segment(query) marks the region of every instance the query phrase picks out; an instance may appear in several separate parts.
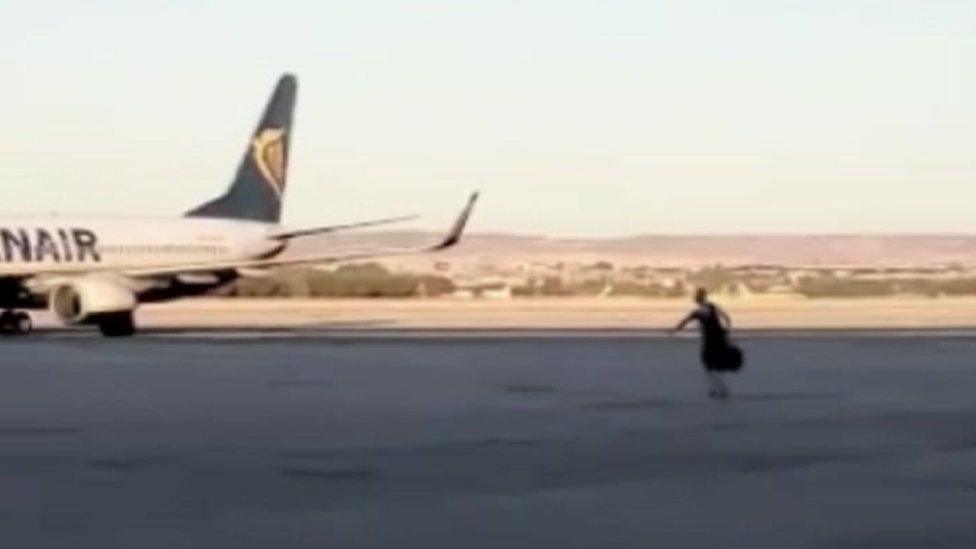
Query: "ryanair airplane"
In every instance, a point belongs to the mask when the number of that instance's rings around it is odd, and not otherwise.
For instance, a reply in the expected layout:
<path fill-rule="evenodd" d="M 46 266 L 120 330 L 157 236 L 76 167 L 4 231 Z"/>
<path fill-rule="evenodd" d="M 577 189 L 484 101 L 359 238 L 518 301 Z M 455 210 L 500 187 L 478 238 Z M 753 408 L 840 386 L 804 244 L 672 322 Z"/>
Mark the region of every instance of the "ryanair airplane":
<path fill-rule="evenodd" d="M 475 192 L 443 241 L 424 248 L 398 249 L 373 249 L 337 254 L 281 255 L 292 240 L 308 236 L 407 220 L 396 218 L 304 229 L 287 229 L 278 224 L 286 185 L 291 127 L 297 89 L 296 77 L 285 74 L 279 81 L 244 154 L 230 187 L 224 194 L 193 209 L 178 219 L 113 219 L 60 217 L 29 218 L 4 218 L 0 225 L 0 330 L 7 333 L 28 333 L 32 325 L 28 314 L 19 309 L 50 309 L 65 325 L 95 324 L 105 336 L 125 336 L 135 334 L 133 312 L 140 303 L 164 301 L 203 293 L 234 281 L 242 270 L 262 269 L 288 265 L 334 263 L 390 255 L 444 251 L 458 242 L 478 197 Z"/>

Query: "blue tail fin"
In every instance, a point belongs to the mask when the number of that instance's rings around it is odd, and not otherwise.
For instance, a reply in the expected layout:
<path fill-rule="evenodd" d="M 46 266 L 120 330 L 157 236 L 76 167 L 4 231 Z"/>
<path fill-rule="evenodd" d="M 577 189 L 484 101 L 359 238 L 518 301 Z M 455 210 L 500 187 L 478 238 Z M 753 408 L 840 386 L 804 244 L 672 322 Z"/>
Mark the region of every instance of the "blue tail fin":
<path fill-rule="evenodd" d="M 198 217 L 236 219 L 275 223 L 280 220 L 281 204 L 286 184 L 291 129 L 298 82 L 293 75 L 287 74 L 281 77 L 242 158 L 235 177 L 226 193 L 188 212 L 186 217 Z"/>

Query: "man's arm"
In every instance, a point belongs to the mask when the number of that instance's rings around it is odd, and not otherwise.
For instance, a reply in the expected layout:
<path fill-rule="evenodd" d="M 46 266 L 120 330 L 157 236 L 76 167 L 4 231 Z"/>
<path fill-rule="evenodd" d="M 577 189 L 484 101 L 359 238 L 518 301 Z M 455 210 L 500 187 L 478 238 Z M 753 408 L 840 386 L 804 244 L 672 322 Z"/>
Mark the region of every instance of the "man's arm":
<path fill-rule="evenodd" d="M 696 317 L 694 311 L 682 319 L 671 331 L 674 332 L 678 332 L 684 329 L 691 321 L 695 320 Z"/>

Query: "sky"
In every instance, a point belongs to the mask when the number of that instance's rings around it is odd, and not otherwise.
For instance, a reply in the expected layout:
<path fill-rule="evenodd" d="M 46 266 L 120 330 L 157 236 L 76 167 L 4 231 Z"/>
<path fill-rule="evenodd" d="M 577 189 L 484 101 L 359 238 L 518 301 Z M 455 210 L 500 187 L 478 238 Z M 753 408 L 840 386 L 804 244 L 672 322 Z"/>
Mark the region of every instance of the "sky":
<path fill-rule="evenodd" d="M 209 2 L 92 0 L 84 2 L 0 1 L 0 211 L 10 213 L 64 213 L 171 216 L 224 191 L 277 76 L 289 70 L 299 77 L 299 95 L 283 221 L 292 225 L 311 225 L 416 213 L 424 215 L 420 228 L 436 228 L 448 222 L 473 188 L 484 192 L 472 230 L 598 237 L 667 233 L 976 233 L 976 3 L 969 0 L 638 0 L 342 1 Z"/>

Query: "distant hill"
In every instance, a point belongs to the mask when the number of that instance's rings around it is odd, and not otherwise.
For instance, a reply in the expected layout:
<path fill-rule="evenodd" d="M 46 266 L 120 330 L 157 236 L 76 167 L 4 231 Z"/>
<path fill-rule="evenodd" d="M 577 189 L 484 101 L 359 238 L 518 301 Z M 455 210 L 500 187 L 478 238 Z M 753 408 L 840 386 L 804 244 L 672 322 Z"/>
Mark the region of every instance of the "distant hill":
<path fill-rule="evenodd" d="M 442 255 L 405 259 L 407 263 L 427 263 L 440 259 L 452 261 L 499 263 L 542 261 L 588 262 L 602 260 L 625 264 L 692 266 L 711 264 L 753 264 L 885 266 L 948 263 L 976 264 L 976 235 L 646 235 L 621 238 L 594 239 L 580 238 L 551 238 L 527 235 L 475 233 L 467 236 L 457 248 Z M 439 234 L 399 230 L 399 232 L 360 232 L 310 238 L 296 243 L 290 254 L 326 249 L 340 250 L 376 246 L 408 246 L 435 241 Z"/>

